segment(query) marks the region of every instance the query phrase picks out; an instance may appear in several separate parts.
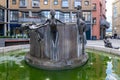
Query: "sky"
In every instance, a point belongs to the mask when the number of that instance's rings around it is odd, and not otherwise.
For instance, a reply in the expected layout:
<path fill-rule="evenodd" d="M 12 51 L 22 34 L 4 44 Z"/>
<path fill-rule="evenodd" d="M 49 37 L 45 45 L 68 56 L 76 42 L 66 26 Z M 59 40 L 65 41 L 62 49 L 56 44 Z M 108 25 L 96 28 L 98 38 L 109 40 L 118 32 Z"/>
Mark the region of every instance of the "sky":
<path fill-rule="evenodd" d="M 107 1 L 106 6 L 107 12 L 106 13 L 107 21 L 110 22 L 110 26 L 112 26 L 112 2 L 115 0 L 105 0 Z M 111 29 L 113 27 L 108 28 Z"/>

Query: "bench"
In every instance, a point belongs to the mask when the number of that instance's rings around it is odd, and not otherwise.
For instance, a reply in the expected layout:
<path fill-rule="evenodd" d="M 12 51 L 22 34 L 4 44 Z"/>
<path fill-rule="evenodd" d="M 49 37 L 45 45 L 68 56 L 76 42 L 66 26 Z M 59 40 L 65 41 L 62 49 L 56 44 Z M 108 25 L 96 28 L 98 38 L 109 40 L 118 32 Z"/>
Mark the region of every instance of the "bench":
<path fill-rule="evenodd" d="M 5 40 L 5 46 L 7 46 L 18 45 L 29 44 L 29 40 Z"/>

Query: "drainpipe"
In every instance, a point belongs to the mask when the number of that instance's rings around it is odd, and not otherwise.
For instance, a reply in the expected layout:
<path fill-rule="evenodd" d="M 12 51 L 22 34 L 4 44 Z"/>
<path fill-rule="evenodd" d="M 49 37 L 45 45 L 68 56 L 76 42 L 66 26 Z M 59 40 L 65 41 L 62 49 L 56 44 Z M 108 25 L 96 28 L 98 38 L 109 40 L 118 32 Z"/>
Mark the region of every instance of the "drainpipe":
<path fill-rule="evenodd" d="M 92 30 L 93 32 L 92 27 L 92 21 L 93 23 L 92 18 L 92 0 L 91 1 L 91 28 L 90 26 L 91 30 L 90 40 L 92 40 Z"/>
<path fill-rule="evenodd" d="M 10 3 L 9 0 L 7 0 L 6 3 L 6 8 L 8 9 L 6 15 L 7 13 L 7 19 L 8 25 L 7 24 L 8 27 L 8 31 L 7 29 L 8 33 L 7 35 L 10 36 L 10 32 L 9 34 L 10 30 L 10 16 L 9 3 Z"/>
<path fill-rule="evenodd" d="M 7 23 L 6 25 L 7 21 L 7 9 L 4 9 L 4 23 L 5 21 L 4 28 L 4 36 L 7 36 L 6 31 L 7 33 Z"/>

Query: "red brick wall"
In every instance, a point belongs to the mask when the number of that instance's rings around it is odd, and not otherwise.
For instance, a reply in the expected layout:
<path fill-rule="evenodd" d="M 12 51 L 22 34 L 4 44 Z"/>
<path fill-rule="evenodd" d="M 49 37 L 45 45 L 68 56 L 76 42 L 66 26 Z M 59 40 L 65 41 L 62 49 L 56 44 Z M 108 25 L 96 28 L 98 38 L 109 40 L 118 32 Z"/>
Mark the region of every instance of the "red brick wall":
<path fill-rule="evenodd" d="M 96 24 L 93 25 L 92 30 L 92 36 L 96 36 L 98 40 L 99 38 L 100 40 L 100 20 L 102 16 L 104 19 L 103 14 L 104 16 L 106 11 L 105 10 L 106 5 L 105 7 L 105 0 L 91 0 L 93 1 L 91 2 L 96 4 L 96 10 L 92 11 L 92 16 L 93 18 L 96 17 Z"/>

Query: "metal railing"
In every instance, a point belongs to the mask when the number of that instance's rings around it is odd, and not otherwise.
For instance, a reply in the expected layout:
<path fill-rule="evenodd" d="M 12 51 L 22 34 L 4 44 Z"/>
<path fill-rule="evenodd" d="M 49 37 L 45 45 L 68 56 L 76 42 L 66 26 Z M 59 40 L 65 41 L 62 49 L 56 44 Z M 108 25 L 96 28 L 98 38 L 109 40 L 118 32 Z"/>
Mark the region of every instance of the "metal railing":
<path fill-rule="evenodd" d="M 33 18 L 29 17 L 27 18 L 19 18 L 19 22 L 32 22 L 41 23 L 45 21 L 45 18 L 35 18 L 31 17 Z"/>

